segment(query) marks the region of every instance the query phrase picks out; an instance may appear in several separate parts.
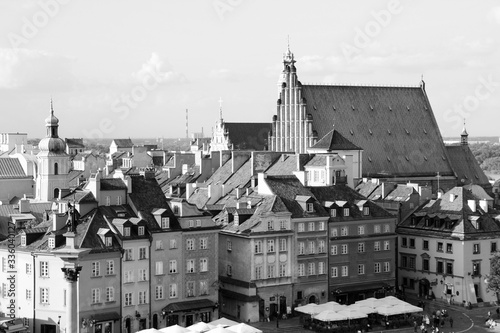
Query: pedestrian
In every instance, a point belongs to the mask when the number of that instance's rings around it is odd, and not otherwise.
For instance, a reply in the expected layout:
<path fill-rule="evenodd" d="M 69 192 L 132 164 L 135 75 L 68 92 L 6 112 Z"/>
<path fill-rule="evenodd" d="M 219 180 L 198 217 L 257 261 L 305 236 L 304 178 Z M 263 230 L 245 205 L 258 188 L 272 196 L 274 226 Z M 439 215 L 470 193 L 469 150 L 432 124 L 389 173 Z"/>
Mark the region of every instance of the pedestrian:
<path fill-rule="evenodd" d="M 416 320 L 415 319 L 413 323 L 414 329 L 414 333 L 418 332 L 417 331 L 417 329 L 418 325 Z"/>
<path fill-rule="evenodd" d="M 450 322 L 450 326 L 452 329 L 453 325 L 453 317 L 450 316 L 449 320 Z"/>
<path fill-rule="evenodd" d="M 491 317 L 491 311 L 490 312 L 489 310 L 487 314 L 489 320 Z"/>

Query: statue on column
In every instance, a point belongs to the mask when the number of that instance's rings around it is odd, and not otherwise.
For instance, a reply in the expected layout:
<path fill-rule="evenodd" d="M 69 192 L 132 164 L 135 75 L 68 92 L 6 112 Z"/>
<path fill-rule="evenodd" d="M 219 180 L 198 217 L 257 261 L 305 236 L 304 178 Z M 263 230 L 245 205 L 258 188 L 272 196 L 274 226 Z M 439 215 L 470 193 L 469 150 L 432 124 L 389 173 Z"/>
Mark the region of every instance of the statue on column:
<path fill-rule="evenodd" d="M 68 233 L 69 232 L 75 232 L 76 230 L 75 208 L 73 204 L 72 206 L 71 203 L 68 203 L 68 219 L 66 224 Z"/>
<path fill-rule="evenodd" d="M 82 266 L 77 266 L 73 268 L 65 267 L 61 268 L 65 275 L 65 279 L 69 282 L 76 282 L 78 279 L 79 274 L 82 268 Z"/>

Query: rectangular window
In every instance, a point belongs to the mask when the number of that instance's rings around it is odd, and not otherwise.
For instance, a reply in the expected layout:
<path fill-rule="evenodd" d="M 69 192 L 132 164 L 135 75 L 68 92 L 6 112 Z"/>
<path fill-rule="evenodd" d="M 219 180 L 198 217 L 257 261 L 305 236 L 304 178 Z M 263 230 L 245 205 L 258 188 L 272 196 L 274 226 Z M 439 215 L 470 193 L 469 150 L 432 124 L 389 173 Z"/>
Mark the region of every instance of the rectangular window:
<path fill-rule="evenodd" d="M 381 271 L 381 267 L 380 263 L 375 263 L 374 266 L 374 273 L 380 273 Z"/>
<path fill-rule="evenodd" d="M 169 217 L 162 217 L 161 220 L 161 228 L 164 229 L 170 228 L 170 221 Z"/>
<path fill-rule="evenodd" d="M 96 277 L 100 276 L 100 262 L 92 262 L 92 270 L 91 275 L 92 277 Z"/>
<path fill-rule="evenodd" d="M 133 272 L 131 271 L 125 271 L 124 274 L 124 283 L 129 283 L 133 282 Z"/>
<path fill-rule="evenodd" d="M 331 267 L 331 277 L 334 278 L 338 277 L 338 268 L 336 267 Z"/>
<path fill-rule="evenodd" d="M 255 253 L 257 254 L 262 253 L 262 241 L 258 240 L 259 241 L 255 241 Z"/>
<path fill-rule="evenodd" d="M 447 243 L 446 246 L 446 252 L 448 253 L 452 253 L 453 251 L 452 247 L 452 243 Z"/>
<path fill-rule="evenodd" d="M 384 241 L 384 250 L 390 250 L 390 242 L 388 241 Z"/>
<path fill-rule="evenodd" d="M 365 206 L 364 208 L 363 206 L 363 215 L 367 216 L 368 214 L 369 216 L 369 207 Z"/>
<path fill-rule="evenodd" d="M 169 273 L 177 273 L 177 261 L 175 260 L 170 260 L 169 263 Z"/>
<path fill-rule="evenodd" d="M 325 242 L 324 240 L 320 240 L 318 244 L 318 253 L 325 253 Z"/>
<path fill-rule="evenodd" d="M 139 250 L 139 260 L 143 260 L 147 259 L 147 248 L 145 247 L 140 247 Z"/>
<path fill-rule="evenodd" d="M 409 257 L 409 268 L 411 269 L 415 269 L 415 257 Z"/>
<path fill-rule="evenodd" d="M 138 281 L 147 281 L 148 279 L 148 270 L 146 269 L 139 269 L 138 272 Z"/>
<path fill-rule="evenodd" d="M 389 272 L 390 270 L 390 262 L 384 262 L 384 264 L 383 268 L 384 272 Z"/>
<path fill-rule="evenodd" d="M 114 287 L 106 287 L 106 302 L 113 302 L 114 300 Z"/>
<path fill-rule="evenodd" d="M 380 241 L 375 241 L 374 244 L 374 251 L 379 251 L 381 250 Z"/>
<path fill-rule="evenodd" d="M 453 275 L 453 263 L 451 262 L 447 262 L 446 265 L 446 273 L 452 275 Z"/>
<path fill-rule="evenodd" d="M 280 249 L 278 250 L 282 251 L 280 252 L 287 251 L 287 240 L 285 238 L 281 238 L 280 241 Z"/>
<path fill-rule="evenodd" d="M 124 259 L 125 261 L 129 261 L 133 260 L 133 250 L 131 249 L 124 249 Z"/>
<path fill-rule="evenodd" d="M 300 265 L 299 263 L 298 275 L 301 276 L 305 276 L 305 266 L 302 262 Z"/>
<path fill-rule="evenodd" d="M 114 260 L 109 260 L 107 261 L 106 270 L 106 275 L 113 275 L 115 274 L 114 267 Z"/>
<path fill-rule="evenodd" d="M 365 251 L 365 243 L 358 243 L 358 253 L 364 253 Z"/>
<path fill-rule="evenodd" d="M 208 285 L 208 281 L 206 280 L 201 280 L 200 283 L 199 295 L 208 295 L 209 293 Z"/>
<path fill-rule="evenodd" d="M 193 228 L 194 226 L 194 221 L 193 220 L 189 220 L 188 224 L 189 222 L 189 228 Z"/>
<path fill-rule="evenodd" d="M 49 289 L 47 288 L 40 288 L 40 303 L 43 304 L 49 304 Z"/>
<path fill-rule="evenodd" d="M 163 250 L 163 240 L 156 240 L 155 243 L 155 249 L 158 250 Z"/>
<path fill-rule="evenodd" d="M 358 275 L 363 275 L 365 272 L 364 268 L 365 268 L 364 264 L 358 264 Z"/>
<path fill-rule="evenodd" d="M 415 248 L 415 240 L 414 238 L 410 238 L 409 241 L 409 247 L 411 248 Z"/>
<path fill-rule="evenodd" d="M 201 227 L 202 226 L 201 222 L 202 221 L 198 219 L 197 221 L 196 219 L 196 225 L 197 227 Z"/>
<path fill-rule="evenodd" d="M 342 276 L 344 277 L 348 276 L 348 266 L 342 266 Z"/>
<path fill-rule="evenodd" d="M 315 263 L 308 263 L 308 275 L 315 275 L 315 270 L 316 266 Z"/>
<path fill-rule="evenodd" d="M 315 223 L 313 222 L 309 222 L 308 225 L 308 231 L 315 231 Z"/>
<path fill-rule="evenodd" d="M 381 226 L 379 225 L 375 225 L 374 228 L 374 233 L 381 233 Z"/>
<path fill-rule="evenodd" d="M 444 265 L 443 261 L 437 261 L 437 273 L 441 273 L 440 274 L 444 273 Z"/>
<path fill-rule="evenodd" d="M 403 247 L 407 247 L 407 239 L 406 237 L 402 237 L 401 242 L 401 246 Z"/>
<path fill-rule="evenodd" d="M 124 230 L 124 236 L 126 237 L 130 237 L 130 227 L 125 227 Z"/>
<path fill-rule="evenodd" d="M 46 261 L 40 261 L 40 276 L 43 277 L 49 277 L 49 263 Z"/>
<path fill-rule="evenodd" d="M 268 265 L 267 268 L 267 278 L 274 278 L 275 276 L 275 266 L 273 265 Z"/>
<path fill-rule="evenodd" d="M 365 231 L 365 227 L 363 226 L 358 226 L 358 235 L 364 235 Z"/>
<path fill-rule="evenodd" d="M 108 247 L 112 246 L 112 237 L 105 237 L 105 246 Z"/>
<path fill-rule="evenodd" d="M 228 240 L 227 243 L 227 251 L 232 251 L 232 241 Z"/>
<path fill-rule="evenodd" d="M 406 268 L 408 267 L 408 258 L 405 256 L 401 256 L 401 267 Z"/>
<path fill-rule="evenodd" d="M 338 246 L 336 245 L 331 245 L 331 255 L 337 255 L 338 253 Z"/>
<path fill-rule="evenodd" d="M 492 253 L 497 251 L 497 243 L 495 242 L 491 242 L 490 251 Z"/>
<path fill-rule="evenodd" d="M 348 236 L 348 227 L 341 227 L 341 236 Z"/>
<path fill-rule="evenodd" d="M 384 233 L 389 233 L 390 231 L 390 225 L 388 224 L 384 224 Z"/>
<path fill-rule="evenodd" d="M 26 289 L 26 299 L 27 301 L 31 301 L 32 297 L 32 294 L 30 289 Z"/>
<path fill-rule="evenodd" d="M 480 252 L 480 244 L 478 243 L 474 244 L 473 245 L 473 254 L 479 254 Z"/>
<path fill-rule="evenodd" d="M 323 262 L 318 262 L 318 274 L 320 275 L 325 274 L 325 263 Z"/>
<path fill-rule="evenodd" d="M 472 267 L 472 274 L 473 276 L 477 276 L 480 275 L 480 262 L 473 262 Z"/>
<path fill-rule="evenodd" d="M 206 258 L 201 258 L 200 261 L 200 272 L 207 272 L 208 270 L 208 259 Z"/>
<path fill-rule="evenodd" d="M 105 198 L 106 202 L 106 206 L 110 206 L 111 200 L 110 196 L 106 196 Z"/>
<path fill-rule="evenodd" d="M 331 237 L 337 237 L 338 235 L 338 228 L 331 228 L 331 229 L 330 233 Z"/>
<path fill-rule="evenodd" d="M 303 242 L 299 242 L 299 255 L 301 255 L 305 254 L 305 243 Z"/>
<path fill-rule="evenodd" d="M 163 286 L 161 285 L 157 285 L 155 288 L 155 298 L 156 300 L 160 300 L 164 298 L 164 293 Z"/>
<path fill-rule="evenodd" d="M 267 242 L 267 251 L 268 253 L 273 252 L 275 252 L 275 246 L 274 239 L 268 239 Z"/>
<path fill-rule="evenodd" d="M 177 296 L 177 285 L 175 282 L 174 284 L 170 284 L 169 287 L 169 297 L 172 298 L 176 298 Z"/>
<path fill-rule="evenodd" d="M 194 287 L 195 289 L 195 285 L 194 281 L 188 281 L 186 284 L 186 293 L 187 297 L 193 297 L 195 296 L 195 292 Z"/>
<path fill-rule="evenodd" d="M 280 223 L 280 230 L 284 230 L 288 229 L 287 225 L 287 221 L 285 220 L 281 220 Z"/>
<path fill-rule="evenodd" d="M 26 263 L 26 273 L 27 275 L 31 275 L 32 273 L 32 265 L 30 263 Z"/>
<path fill-rule="evenodd" d="M 227 276 L 232 276 L 232 266 L 228 264 L 226 267 L 226 272 Z"/>
<path fill-rule="evenodd" d="M 343 216 L 347 217 L 348 215 L 349 217 L 349 208 L 344 208 L 343 211 Z"/>
<path fill-rule="evenodd" d="M 423 267 L 422 267 L 424 271 L 429 271 L 429 259 L 425 259 L 424 257 L 422 264 L 423 262 Z"/>
<path fill-rule="evenodd" d="M 169 246 L 170 249 L 176 249 L 177 247 L 177 243 L 176 239 L 171 239 L 169 243 L 170 243 Z"/>
<path fill-rule="evenodd" d="M 187 239 L 186 244 L 186 250 L 192 251 L 190 250 L 195 250 L 195 240 L 193 239 Z"/>
<path fill-rule="evenodd" d="M 274 230 L 274 221 L 268 221 L 268 230 Z"/>
<path fill-rule="evenodd" d="M 342 244 L 341 247 L 341 254 L 348 254 L 348 245 L 346 244 Z"/>
<path fill-rule="evenodd" d="M 325 222 L 319 222 L 318 225 L 318 230 L 320 231 L 324 231 L 325 229 Z"/>
<path fill-rule="evenodd" d="M 186 267 L 186 272 L 189 273 L 195 273 L 195 263 L 194 259 L 188 259 L 186 263 L 187 264 Z"/>
<path fill-rule="evenodd" d="M 279 267 L 279 277 L 285 277 L 286 275 L 286 264 L 280 264 Z"/>
<path fill-rule="evenodd" d="M 145 232 L 145 227 L 143 226 L 139 226 L 138 229 L 138 234 L 139 236 L 143 236 Z"/>
<path fill-rule="evenodd" d="M 337 210 L 335 208 L 331 208 L 333 209 L 330 209 L 330 213 L 331 217 L 336 217 L 337 215 Z"/>
<path fill-rule="evenodd" d="M 309 254 L 314 254 L 315 252 L 315 242 L 313 241 L 309 241 Z"/>
<path fill-rule="evenodd" d="M 429 241 L 427 240 L 423 240 L 423 250 L 429 250 Z"/>
<path fill-rule="evenodd" d="M 92 304 L 100 303 L 100 289 L 98 288 L 93 288 L 92 291 Z"/>
<path fill-rule="evenodd" d="M 200 238 L 200 249 L 207 249 L 208 247 L 208 238 L 203 237 L 205 238 Z"/>
<path fill-rule="evenodd" d="M 155 275 L 163 275 L 163 262 L 161 261 L 156 261 L 155 264 Z"/>
<path fill-rule="evenodd" d="M 304 232 L 305 228 L 304 223 L 299 223 L 298 226 L 298 232 Z"/>
<path fill-rule="evenodd" d="M 307 212 L 313 212 L 314 210 L 314 208 L 313 203 L 307 203 Z"/>
<path fill-rule="evenodd" d="M 255 279 L 259 280 L 262 279 L 262 266 L 256 266 L 255 269 Z"/>
<path fill-rule="evenodd" d="M 125 293 L 125 299 L 124 304 L 125 306 L 129 306 L 133 305 L 133 295 L 130 291 L 129 293 Z"/>
<path fill-rule="evenodd" d="M 51 237 L 48 240 L 48 247 L 52 249 L 55 248 L 55 238 Z"/>
<path fill-rule="evenodd" d="M 438 242 L 437 245 L 437 251 L 439 252 L 443 252 L 443 244 L 442 242 Z"/>

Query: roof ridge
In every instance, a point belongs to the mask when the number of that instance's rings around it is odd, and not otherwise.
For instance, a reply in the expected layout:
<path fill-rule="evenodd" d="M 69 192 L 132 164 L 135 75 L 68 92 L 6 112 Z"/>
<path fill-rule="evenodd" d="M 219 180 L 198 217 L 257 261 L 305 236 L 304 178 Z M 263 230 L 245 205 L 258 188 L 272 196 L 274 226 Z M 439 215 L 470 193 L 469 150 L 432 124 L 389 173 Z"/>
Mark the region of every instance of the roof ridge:
<path fill-rule="evenodd" d="M 350 87 L 354 86 L 357 87 L 371 87 L 392 88 L 417 88 L 421 89 L 421 85 L 412 85 L 390 84 L 377 84 L 355 83 L 305 83 L 301 85 L 304 86 L 329 86 Z"/>

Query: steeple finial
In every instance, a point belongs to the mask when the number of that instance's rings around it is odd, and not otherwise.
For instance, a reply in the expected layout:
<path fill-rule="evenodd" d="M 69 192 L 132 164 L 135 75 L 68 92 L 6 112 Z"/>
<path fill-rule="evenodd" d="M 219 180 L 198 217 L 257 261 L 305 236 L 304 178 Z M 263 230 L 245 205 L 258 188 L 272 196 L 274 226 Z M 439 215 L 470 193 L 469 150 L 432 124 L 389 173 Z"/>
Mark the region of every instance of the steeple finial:
<path fill-rule="evenodd" d="M 220 105 L 220 118 L 222 121 L 222 103 L 223 101 L 221 97 L 220 97 L 219 101 Z"/>
<path fill-rule="evenodd" d="M 290 50 L 290 39 L 288 34 L 287 37 L 287 49 Z"/>
<path fill-rule="evenodd" d="M 464 117 L 464 125 L 463 130 L 461 134 L 461 145 L 468 145 L 468 134 L 466 128 L 466 122 Z"/>
<path fill-rule="evenodd" d="M 50 110 L 52 116 L 54 112 L 53 107 L 53 100 L 51 96 L 50 101 Z"/>

